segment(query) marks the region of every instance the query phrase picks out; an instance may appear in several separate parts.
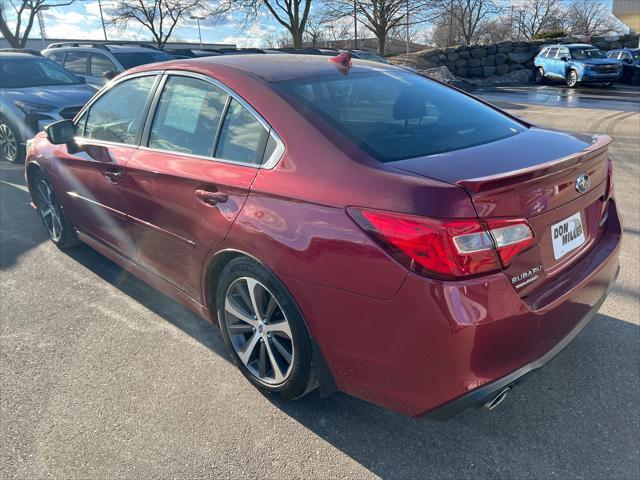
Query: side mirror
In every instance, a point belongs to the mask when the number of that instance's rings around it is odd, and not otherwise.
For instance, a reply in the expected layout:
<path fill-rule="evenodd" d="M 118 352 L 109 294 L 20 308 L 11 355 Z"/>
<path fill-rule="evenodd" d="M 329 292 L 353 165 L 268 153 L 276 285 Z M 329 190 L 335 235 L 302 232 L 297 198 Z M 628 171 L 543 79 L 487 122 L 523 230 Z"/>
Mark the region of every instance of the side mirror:
<path fill-rule="evenodd" d="M 564 56 L 563 56 L 559 58 L 561 59 L 560 60 L 565 62 L 568 61 L 568 57 Z"/>
<path fill-rule="evenodd" d="M 48 139 L 50 143 L 57 145 L 70 143 L 74 141 L 75 133 L 75 126 L 72 120 L 62 120 L 51 124 L 46 127 L 45 130 Z"/>
<path fill-rule="evenodd" d="M 113 70 L 109 70 L 111 71 L 107 71 L 103 72 L 102 77 L 108 80 L 109 80 L 113 79 L 117 74 L 117 72 Z"/>

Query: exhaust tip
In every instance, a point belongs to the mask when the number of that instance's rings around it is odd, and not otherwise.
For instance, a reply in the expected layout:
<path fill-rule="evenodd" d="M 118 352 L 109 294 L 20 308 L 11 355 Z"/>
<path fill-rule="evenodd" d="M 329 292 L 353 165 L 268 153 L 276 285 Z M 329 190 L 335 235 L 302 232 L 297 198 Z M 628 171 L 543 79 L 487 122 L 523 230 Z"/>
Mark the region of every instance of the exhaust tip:
<path fill-rule="evenodd" d="M 493 410 L 499 406 L 506 398 L 511 390 L 511 387 L 505 387 L 498 393 L 487 401 L 483 406 L 484 409 L 489 411 Z"/>

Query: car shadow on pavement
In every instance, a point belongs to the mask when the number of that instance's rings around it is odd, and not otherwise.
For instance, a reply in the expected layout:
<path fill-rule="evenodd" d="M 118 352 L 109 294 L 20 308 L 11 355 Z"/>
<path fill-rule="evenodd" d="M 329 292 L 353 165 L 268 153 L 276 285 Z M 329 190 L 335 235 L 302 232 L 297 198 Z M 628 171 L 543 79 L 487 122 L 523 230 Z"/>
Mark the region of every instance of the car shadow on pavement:
<path fill-rule="evenodd" d="M 116 287 L 123 293 L 190 336 L 226 360 L 231 361 L 219 330 L 203 318 L 197 315 L 136 277 L 125 271 L 116 264 L 88 246 L 82 245 L 63 251 L 70 257 L 105 281 Z"/>
<path fill-rule="evenodd" d="M 0 270 L 5 270 L 11 268 L 23 254 L 44 242 L 48 241 L 48 237 L 40 219 L 35 211 L 30 205 L 30 199 L 25 185 L 24 172 L 24 166 L 1 162 L 0 167 Z"/>
<path fill-rule="evenodd" d="M 598 314 L 578 338 L 547 366 L 526 382 L 518 386 L 502 405 L 492 412 L 471 409 L 445 423 L 404 417 L 343 394 L 336 394 L 327 399 L 320 399 L 316 392 L 294 403 L 274 401 L 277 406 L 300 423 L 374 473 L 384 478 L 512 478 L 525 476 L 529 478 L 639 478 L 638 432 L 640 428 L 640 408 L 637 402 L 640 380 L 637 362 L 639 355 L 639 326 L 607 316 Z"/>

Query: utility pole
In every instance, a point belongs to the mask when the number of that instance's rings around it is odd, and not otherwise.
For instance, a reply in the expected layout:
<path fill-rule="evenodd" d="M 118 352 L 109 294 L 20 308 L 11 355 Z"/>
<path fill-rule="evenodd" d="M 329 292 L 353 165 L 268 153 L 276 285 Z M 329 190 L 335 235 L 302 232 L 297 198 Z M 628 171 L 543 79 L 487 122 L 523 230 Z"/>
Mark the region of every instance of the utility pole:
<path fill-rule="evenodd" d="M 451 0 L 450 3 L 450 10 L 449 29 L 449 34 L 448 47 L 452 46 L 452 41 L 453 14 L 453 0 Z"/>
<path fill-rule="evenodd" d="M 108 41 L 106 29 L 104 19 L 102 7 L 101 2 L 101 0 L 98 0 L 98 3 L 100 16 L 102 27 L 104 38 L 105 41 Z"/>
<path fill-rule="evenodd" d="M 406 54 L 410 54 L 410 42 L 409 23 L 409 0 L 406 0 Z"/>
<path fill-rule="evenodd" d="M 353 7 L 354 27 L 354 49 L 358 49 L 358 42 L 357 21 L 357 0 L 353 0 Z"/>
<path fill-rule="evenodd" d="M 41 35 L 42 46 L 44 50 L 45 47 L 46 49 L 46 32 L 44 22 L 41 11 L 49 8 L 47 6 L 43 6 L 38 10 L 36 14 L 38 22 Z"/>

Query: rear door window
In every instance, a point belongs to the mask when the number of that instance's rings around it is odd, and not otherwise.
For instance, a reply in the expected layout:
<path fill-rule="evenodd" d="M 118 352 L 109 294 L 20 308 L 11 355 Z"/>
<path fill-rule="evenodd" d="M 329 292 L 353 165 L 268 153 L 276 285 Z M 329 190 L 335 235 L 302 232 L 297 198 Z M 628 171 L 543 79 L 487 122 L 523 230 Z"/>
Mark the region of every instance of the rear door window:
<path fill-rule="evenodd" d="M 68 51 L 67 54 L 64 65 L 67 69 L 77 74 L 86 75 L 87 73 L 87 67 L 88 53 L 79 51 Z"/>
<path fill-rule="evenodd" d="M 64 62 L 65 52 L 52 52 L 47 55 L 47 58 L 56 62 L 62 65 Z"/>
<path fill-rule="evenodd" d="M 221 159 L 242 163 L 258 164 L 262 162 L 268 132 L 249 110 L 236 100 L 232 99 L 228 106 L 228 110 L 223 123 L 214 156 Z"/>
<path fill-rule="evenodd" d="M 550 58 L 555 58 L 558 52 L 558 48 L 550 48 L 547 57 Z"/>
<path fill-rule="evenodd" d="M 159 101 L 149 136 L 148 147 L 208 157 L 213 156 L 213 150 L 216 136 L 228 96 L 223 90 L 208 82 L 193 78 L 177 76 L 170 76 L 165 86 Z"/>
<path fill-rule="evenodd" d="M 92 53 L 90 59 L 90 75 L 93 76 L 100 77 L 106 72 L 112 71 L 116 73 L 117 69 L 113 62 L 104 54 Z"/>
<path fill-rule="evenodd" d="M 134 145 L 142 124 L 142 118 L 147 100 L 155 81 L 156 76 L 143 76 L 124 81 L 116 85 L 101 96 L 91 106 L 87 115 L 80 119 L 78 126 L 78 134 L 88 139 L 93 139 L 123 144 Z M 79 125 L 84 122 L 84 129 Z"/>

